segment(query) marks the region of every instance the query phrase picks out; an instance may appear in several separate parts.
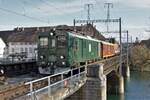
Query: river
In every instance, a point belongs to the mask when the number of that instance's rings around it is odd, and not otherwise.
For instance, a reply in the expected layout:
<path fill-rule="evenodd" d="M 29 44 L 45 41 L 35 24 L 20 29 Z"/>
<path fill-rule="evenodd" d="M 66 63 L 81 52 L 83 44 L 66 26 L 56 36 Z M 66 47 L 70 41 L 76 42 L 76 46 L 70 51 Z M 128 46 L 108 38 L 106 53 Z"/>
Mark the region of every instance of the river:
<path fill-rule="evenodd" d="M 131 76 L 130 79 L 126 79 L 125 82 L 125 94 L 121 96 L 115 95 L 108 95 L 107 100 L 150 100 L 150 72 L 131 72 Z"/>

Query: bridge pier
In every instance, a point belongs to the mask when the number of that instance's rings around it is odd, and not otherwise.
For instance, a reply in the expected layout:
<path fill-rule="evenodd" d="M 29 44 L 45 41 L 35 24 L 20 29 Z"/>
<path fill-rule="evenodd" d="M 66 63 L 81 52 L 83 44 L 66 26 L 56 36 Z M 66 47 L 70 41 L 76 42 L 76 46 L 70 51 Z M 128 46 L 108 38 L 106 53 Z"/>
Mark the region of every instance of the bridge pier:
<path fill-rule="evenodd" d="M 122 66 L 123 67 L 122 72 L 124 73 L 122 73 L 124 77 L 128 78 L 129 76 L 130 78 L 130 69 L 128 64 L 123 63 Z"/>
<path fill-rule="evenodd" d="M 118 93 L 119 94 L 124 94 L 124 79 L 122 75 L 119 75 L 118 79 L 119 78 Z"/>
<path fill-rule="evenodd" d="M 130 77 L 130 70 L 129 66 L 125 67 L 127 68 L 126 71 L 126 77 Z"/>
<path fill-rule="evenodd" d="M 87 69 L 87 80 L 84 86 L 74 94 L 69 97 L 66 99 L 64 100 L 107 100 L 107 91 L 106 93 L 107 88 L 106 83 L 107 83 L 106 81 L 106 77 L 103 73 L 103 65 L 90 65 L 92 66 L 88 66 Z"/>
<path fill-rule="evenodd" d="M 107 78 L 107 88 L 109 93 L 112 94 L 124 94 L 124 80 L 123 76 L 118 73 L 114 71 L 108 75 Z"/>

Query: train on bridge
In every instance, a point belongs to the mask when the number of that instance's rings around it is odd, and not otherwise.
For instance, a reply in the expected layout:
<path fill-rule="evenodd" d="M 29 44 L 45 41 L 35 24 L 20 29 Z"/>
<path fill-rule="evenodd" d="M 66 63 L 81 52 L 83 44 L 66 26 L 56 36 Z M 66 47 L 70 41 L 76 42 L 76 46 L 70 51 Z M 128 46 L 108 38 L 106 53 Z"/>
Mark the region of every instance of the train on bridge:
<path fill-rule="evenodd" d="M 119 52 L 119 45 L 116 43 L 111 43 L 103 41 L 93 38 L 89 36 L 83 35 L 80 33 L 75 32 L 66 30 L 52 29 L 51 31 L 45 32 L 40 32 L 38 36 L 38 61 L 37 63 L 39 67 L 39 72 L 42 74 L 54 74 L 56 71 L 56 74 L 59 70 L 73 68 L 78 67 L 85 64 L 87 62 L 95 62 L 100 60 L 103 59 L 117 55 Z"/>
<path fill-rule="evenodd" d="M 36 61 L 30 61 L 10 63 L 0 63 L 0 76 L 6 75 L 7 76 L 18 75 L 31 72 L 32 71 L 37 71 L 37 69 L 40 74 L 48 75 L 57 73 L 72 68 L 78 67 L 85 64 L 87 62 L 94 62 L 117 55 L 119 52 L 119 45 L 116 43 L 111 43 L 93 38 L 89 36 L 87 36 L 78 32 L 72 31 L 65 29 L 61 29 L 57 28 L 55 29 L 50 30 L 52 31 L 40 32 L 38 34 L 38 60 Z"/>

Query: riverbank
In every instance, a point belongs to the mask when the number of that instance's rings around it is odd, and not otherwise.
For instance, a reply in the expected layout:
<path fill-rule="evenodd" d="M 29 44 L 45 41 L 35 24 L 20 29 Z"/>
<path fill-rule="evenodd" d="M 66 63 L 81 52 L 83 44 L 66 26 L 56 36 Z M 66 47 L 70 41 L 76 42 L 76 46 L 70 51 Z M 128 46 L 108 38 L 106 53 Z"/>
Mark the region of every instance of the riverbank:
<path fill-rule="evenodd" d="M 132 70 L 137 71 L 142 71 L 140 72 L 146 71 L 150 71 L 150 48 L 149 44 L 145 44 L 148 42 L 145 43 L 141 42 L 142 43 L 138 43 L 133 46 L 130 53 L 130 57 L 131 65 L 129 66 L 133 66 L 129 68 Z M 149 41 L 150 43 L 150 40 L 146 40 Z"/>

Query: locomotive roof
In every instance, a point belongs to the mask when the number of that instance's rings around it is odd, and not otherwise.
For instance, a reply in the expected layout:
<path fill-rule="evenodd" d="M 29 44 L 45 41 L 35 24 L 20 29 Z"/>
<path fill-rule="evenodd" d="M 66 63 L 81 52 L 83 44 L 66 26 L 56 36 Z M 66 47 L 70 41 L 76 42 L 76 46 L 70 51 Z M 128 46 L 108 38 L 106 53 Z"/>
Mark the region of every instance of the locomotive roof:
<path fill-rule="evenodd" d="M 83 36 L 73 33 L 69 32 L 68 31 L 69 35 L 83 39 L 89 40 L 97 42 L 101 42 L 100 41 L 89 36 Z"/>
<path fill-rule="evenodd" d="M 101 40 L 95 39 L 89 36 L 84 36 L 73 33 L 69 32 L 68 31 L 69 35 L 83 39 L 89 40 L 97 42 L 101 42 L 105 44 L 114 45 L 112 43 L 106 42 Z"/>

